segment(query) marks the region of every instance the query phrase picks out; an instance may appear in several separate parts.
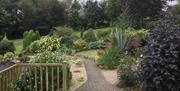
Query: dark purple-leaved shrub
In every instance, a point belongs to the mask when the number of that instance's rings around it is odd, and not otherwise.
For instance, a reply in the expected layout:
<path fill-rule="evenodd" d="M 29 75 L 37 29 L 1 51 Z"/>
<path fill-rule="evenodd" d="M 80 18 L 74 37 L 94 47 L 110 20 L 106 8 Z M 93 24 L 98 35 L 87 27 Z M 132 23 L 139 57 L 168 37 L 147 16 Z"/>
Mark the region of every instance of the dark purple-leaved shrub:
<path fill-rule="evenodd" d="M 139 70 L 138 70 L 142 85 L 142 91 L 180 91 L 180 19 L 177 17 L 173 16 L 169 16 L 165 18 L 158 21 L 156 26 L 152 31 L 151 29 L 150 34 L 147 39 L 147 44 L 144 50 L 144 54 L 143 59 L 141 62 Z"/>

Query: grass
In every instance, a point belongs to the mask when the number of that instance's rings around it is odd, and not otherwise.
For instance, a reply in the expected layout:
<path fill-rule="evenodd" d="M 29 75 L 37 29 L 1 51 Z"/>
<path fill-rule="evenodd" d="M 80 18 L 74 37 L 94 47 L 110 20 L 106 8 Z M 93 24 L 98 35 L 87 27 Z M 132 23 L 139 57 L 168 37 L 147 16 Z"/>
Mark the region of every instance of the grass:
<path fill-rule="evenodd" d="M 95 31 L 93 32 L 97 34 L 98 31 L 103 31 L 101 32 L 106 31 L 108 31 L 112 29 L 112 27 L 109 27 L 105 28 L 94 29 L 91 31 Z M 80 31 L 76 31 L 71 35 L 76 35 L 80 37 L 81 33 Z"/>
<path fill-rule="evenodd" d="M 23 39 L 18 39 L 14 40 L 10 40 L 14 43 L 16 49 L 15 52 L 16 53 L 20 53 L 22 51 L 23 47 Z"/>
<path fill-rule="evenodd" d="M 79 55 L 85 56 L 93 58 L 96 58 L 97 52 L 99 50 L 87 50 L 89 51 L 84 51 L 76 53 Z"/>

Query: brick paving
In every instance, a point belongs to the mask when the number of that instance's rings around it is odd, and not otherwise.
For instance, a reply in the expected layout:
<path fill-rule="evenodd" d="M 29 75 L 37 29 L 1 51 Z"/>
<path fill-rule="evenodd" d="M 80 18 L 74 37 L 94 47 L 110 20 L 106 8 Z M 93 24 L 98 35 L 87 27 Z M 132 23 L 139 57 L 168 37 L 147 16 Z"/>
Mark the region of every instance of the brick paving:
<path fill-rule="evenodd" d="M 112 85 L 106 81 L 102 74 L 101 73 L 100 69 L 98 68 L 92 60 L 84 59 L 83 58 L 85 65 L 85 67 L 87 72 L 87 76 L 88 78 L 86 83 L 75 91 L 120 91 L 119 88 L 115 87 L 117 86 Z"/>

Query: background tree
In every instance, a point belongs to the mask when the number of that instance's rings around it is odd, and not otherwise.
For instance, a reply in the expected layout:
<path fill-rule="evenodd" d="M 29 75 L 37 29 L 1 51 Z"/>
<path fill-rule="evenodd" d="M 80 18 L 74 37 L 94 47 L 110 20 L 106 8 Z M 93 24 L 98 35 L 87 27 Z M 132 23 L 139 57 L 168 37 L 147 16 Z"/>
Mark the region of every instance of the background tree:
<path fill-rule="evenodd" d="M 169 10 L 171 10 L 173 14 L 178 15 L 180 15 L 180 0 L 177 0 L 178 4 L 177 2 L 177 5 L 170 7 L 171 9 Z"/>
<path fill-rule="evenodd" d="M 106 7 L 106 13 L 108 16 L 108 17 L 111 21 L 115 21 L 117 18 L 118 17 L 119 17 L 122 12 L 121 7 L 121 2 L 120 1 L 122 0 L 107 0 L 106 3 L 107 4 Z M 104 2 L 105 2 L 105 1 L 104 0 Z"/>
<path fill-rule="evenodd" d="M 80 3 L 76 0 L 74 0 L 74 1 L 71 6 L 69 10 L 68 19 L 68 25 L 69 25 L 73 28 L 77 30 L 79 30 L 80 27 L 82 22 L 81 23 L 80 11 L 81 7 Z"/>
<path fill-rule="evenodd" d="M 55 26 L 61 25 L 64 24 L 66 16 L 65 6 L 59 1 L 57 0 L 1 0 L 0 3 L 1 4 L 0 7 L 0 34 L 2 34 L 7 33 L 7 37 L 8 36 L 11 38 L 18 37 L 22 37 L 22 35 L 25 30 L 36 29 L 40 30 L 40 33 L 43 34 L 47 34 L 49 30 Z"/>
<path fill-rule="evenodd" d="M 132 24 L 133 27 L 138 28 L 142 28 L 144 25 L 144 20 L 145 18 L 149 18 L 151 20 L 156 20 L 161 14 L 162 16 L 163 10 L 163 8 L 165 8 L 167 4 L 167 1 L 173 1 L 171 0 L 119 0 L 121 1 L 121 5 L 122 7 L 123 13 L 125 13 L 128 19 Z"/>
<path fill-rule="evenodd" d="M 83 9 L 84 9 L 83 14 L 84 12 L 84 17 L 86 22 L 87 28 L 96 28 L 101 26 L 99 25 L 104 25 L 106 22 L 105 23 L 106 19 L 106 14 L 104 12 L 104 8 L 102 3 L 101 5 L 96 1 L 94 1 L 88 0 L 84 6 Z"/>

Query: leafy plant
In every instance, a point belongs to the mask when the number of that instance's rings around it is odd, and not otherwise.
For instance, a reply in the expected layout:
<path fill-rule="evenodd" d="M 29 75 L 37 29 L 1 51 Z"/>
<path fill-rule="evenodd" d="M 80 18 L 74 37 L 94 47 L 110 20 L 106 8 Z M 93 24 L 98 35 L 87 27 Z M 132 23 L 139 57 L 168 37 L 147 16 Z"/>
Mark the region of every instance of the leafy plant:
<path fill-rule="evenodd" d="M 44 37 L 43 37 L 39 40 L 35 41 L 29 46 L 28 51 L 33 53 L 37 53 L 45 51 L 54 51 L 60 48 L 60 39 L 54 37 L 46 36 Z"/>
<path fill-rule="evenodd" d="M 109 69 L 111 69 L 115 68 L 118 64 L 119 62 L 117 61 L 119 61 L 117 57 L 118 57 L 119 51 L 117 48 L 112 47 L 107 49 L 106 49 L 104 53 L 103 54 L 100 59 L 100 63 L 99 64 Z"/>
<path fill-rule="evenodd" d="M 83 40 L 84 39 L 88 42 L 92 42 L 97 40 L 97 38 L 95 34 L 92 30 L 89 30 L 85 32 L 83 36 Z"/>
<path fill-rule="evenodd" d="M 3 62 L 4 60 L 4 58 L 1 54 L 0 56 L 0 62 Z"/>
<path fill-rule="evenodd" d="M 12 59 L 14 56 L 15 55 L 11 52 L 6 52 L 8 53 L 4 54 L 4 60 L 12 60 Z"/>
<path fill-rule="evenodd" d="M 1 41 L 0 42 L 0 55 L 3 55 L 8 52 L 14 52 L 15 51 L 15 47 L 13 43 L 11 42 L 6 38 L 5 40 L 5 38 Z"/>
<path fill-rule="evenodd" d="M 148 38 L 147 39 L 147 44 L 145 48 L 144 49 L 144 54 L 143 59 L 141 62 L 140 69 L 139 67 L 139 72 L 142 83 L 142 91 L 179 91 L 180 89 L 180 80 L 179 82 L 180 76 L 180 51 L 180 36 L 179 38 L 180 32 L 180 28 L 179 21 L 180 23 L 180 18 L 175 16 L 169 16 L 160 20 L 159 20 L 156 26 L 153 30 L 150 31 L 150 34 Z"/>
<path fill-rule="evenodd" d="M 38 31 L 31 30 L 29 31 L 24 32 L 23 37 L 23 48 L 25 49 L 34 41 L 40 39 L 40 35 Z"/>
<path fill-rule="evenodd" d="M 80 39 L 80 37 L 76 35 L 72 35 L 66 38 L 63 38 L 62 40 L 62 44 L 66 45 L 67 47 L 73 49 L 71 48 L 75 48 L 75 47 L 73 42 L 79 39 Z"/>
<path fill-rule="evenodd" d="M 73 42 L 76 47 L 79 48 L 83 49 L 86 44 L 86 41 L 82 39 L 79 39 Z"/>
<path fill-rule="evenodd" d="M 104 29 L 94 30 L 96 34 L 98 39 L 102 39 L 109 35 L 110 34 L 112 29 L 110 28 L 102 28 Z"/>
<path fill-rule="evenodd" d="M 115 30 L 113 31 L 112 32 L 112 46 L 115 47 L 116 47 L 121 51 L 125 48 L 128 38 L 126 33 L 124 29 L 120 28 L 120 26 L 117 26 Z"/>
<path fill-rule="evenodd" d="M 65 59 L 65 57 L 63 53 L 64 52 L 58 51 L 53 52 L 47 51 L 44 52 L 36 54 L 34 58 L 30 61 L 33 63 L 62 63 Z"/>
<path fill-rule="evenodd" d="M 91 42 L 86 44 L 85 48 L 88 49 L 99 49 L 101 45 L 101 42 L 99 41 L 94 41 L 96 42 Z"/>
<path fill-rule="evenodd" d="M 135 73 L 132 69 L 132 66 L 134 62 L 133 58 L 129 56 L 125 55 L 121 56 L 120 62 L 118 68 L 118 78 L 120 82 L 120 84 L 122 84 L 126 86 L 131 86 L 135 85 L 136 80 L 135 77 Z"/>
<path fill-rule="evenodd" d="M 129 38 L 137 37 L 137 36 L 141 38 L 146 38 L 149 34 L 149 32 L 145 29 L 141 29 L 137 30 L 132 28 L 128 28 L 127 30 L 126 28 L 126 32 Z"/>

